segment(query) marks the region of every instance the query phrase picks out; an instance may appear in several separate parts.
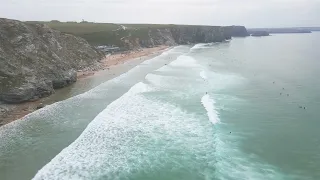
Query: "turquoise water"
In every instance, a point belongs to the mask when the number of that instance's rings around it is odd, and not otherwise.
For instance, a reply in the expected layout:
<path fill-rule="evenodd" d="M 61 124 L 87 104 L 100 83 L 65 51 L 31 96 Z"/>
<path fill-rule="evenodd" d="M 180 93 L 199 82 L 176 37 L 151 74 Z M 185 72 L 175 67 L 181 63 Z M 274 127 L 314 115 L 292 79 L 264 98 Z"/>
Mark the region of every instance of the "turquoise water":
<path fill-rule="evenodd" d="M 22 121 L 15 122 L 0 128 L 0 171 L 1 179 L 140 179 L 191 179 L 245 180 L 250 179 L 320 179 L 320 115 L 318 111 L 320 107 L 320 83 L 318 70 L 320 53 L 317 49 L 320 44 L 320 33 L 307 34 L 277 35 L 261 38 L 235 38 L 229 42 L 213 44 L 198 44 L 194 46 L 180 46 L 172 49 L 155 58 L 148 60 L 119 77 L 102 84 L 88 92 L 49 106 L 28 116 Z"/>

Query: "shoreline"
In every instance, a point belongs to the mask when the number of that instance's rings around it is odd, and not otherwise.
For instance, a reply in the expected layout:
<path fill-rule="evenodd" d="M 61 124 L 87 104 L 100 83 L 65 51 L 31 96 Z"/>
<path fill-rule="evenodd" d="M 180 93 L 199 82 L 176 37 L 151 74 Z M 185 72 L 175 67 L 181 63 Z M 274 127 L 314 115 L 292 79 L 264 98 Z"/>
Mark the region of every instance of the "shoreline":
<path fill-rule="evenodd" d="M 38 107 L 52 104 L 70 98 L 74 96 L 85 92 L 93 88 L 88 87 L 83 89 L 82 92 L 80 89 L 79 93 L 69 94 L 70 89 L 75 88 L 77 84 L 86 83 L 90 82 L 95 80 L 95 77 L 100 78 L 101 83 L 105 82 L 118 76 L 128 71 L 142 62 L 160 54 L 167 50 L 171 46 L 157 46 L 159 47 L 148 48 L 144 48 L 137 50 L 132 50 L 109 55 L 100 61 L 100 67 L 94 70 L 85 71 L 81 70 L 77 72 L 77 81 L 73 84 L 64 88 L 58 89 L 54 93 L 47 97 L 42 98 L 32 102 L 26 102 L 18 104 L 0 104 L 0 126 L 7 124 L 14 121 L 19 120 L 25 116 L 39 109 Z M 134 64 L 129 65 L 130 61 Z"/>

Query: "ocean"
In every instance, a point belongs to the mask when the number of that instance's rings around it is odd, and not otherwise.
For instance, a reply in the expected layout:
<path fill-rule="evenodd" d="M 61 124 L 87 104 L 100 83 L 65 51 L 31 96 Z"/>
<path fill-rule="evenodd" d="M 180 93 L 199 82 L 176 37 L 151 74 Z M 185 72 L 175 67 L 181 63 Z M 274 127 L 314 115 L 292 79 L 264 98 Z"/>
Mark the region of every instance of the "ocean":
<path fill-rule="evenodd" d="M 282 34 L 263 37 L 234 38 L 229 42 L 180 46 L 171 49 L 158 56 L 143 62 L 120 76 L 107 81 L 84 93 L 46 107 L 29 115 L 22 120 L 0 127 L 0 179 L 88 179 L 173 180 L 181 179 L 188 180 L 313 180 L 320 179 L 320 83 L 319 60 L 320 32 L 310 34 Z"/>

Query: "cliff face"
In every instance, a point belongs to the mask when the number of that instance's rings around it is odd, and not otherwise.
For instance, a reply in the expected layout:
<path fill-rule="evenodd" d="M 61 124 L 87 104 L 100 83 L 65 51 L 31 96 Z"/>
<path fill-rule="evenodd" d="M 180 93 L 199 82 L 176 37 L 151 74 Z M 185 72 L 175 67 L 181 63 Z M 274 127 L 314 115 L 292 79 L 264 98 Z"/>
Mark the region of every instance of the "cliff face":
<path fill-rule="evenodd" d="M 77 76 L 75 71 L 88 67 L 95 67 L 100 60 L 105 56 L 93 47 L 88 44 L 86 40 L 72 35 L 61 33 L 59 31 L 53 30 L 46 25 L 34 24 L 27 24 L 16 20 L 0 19 L 0 100 L 9 103 L 17 103 L 25 101 L 37 99 L 52 94 L 55 88 L 60 88 L 68 85 L 76 81 Z"/>
<path fill-rule="evenodd" d="M 248 33 L 246 28 L 243 26 L 225 26 L 224 28 L 223 26 L 223 31 L 226 37 L 244 37 L 249 36 L 249 33 Z"/>
<path fill-rule="evenodd" d="M 201 43 L 218 42 L 235 37 L 242 37 L 249 36 L 245 27 L 243 26 L 212 26 L 190 25 L 153 24 L 121 24 L 99 23 L 85 22 L 87 23 L 75 23 L 53 22 L 37 22 L 40 23 L 47 24 L 52 28 L 67 33 L 82 37 L 87 40 L 90 44 L 98 46 L 115 46 L 121 49 L 131 49 L 143 47 L 152 47 L 158 45 L 165 45 L 163 44 L 172 45 L 194 43 Z"/>
<path fill-rule="evenodd" d="M 159 45 L 179 45 L 195 43 L 202 43 L 221 42 L 227 39 L 230 39 L 230 37 L 226 36 L 222 27 L 216 26 L 190 26 L 176 25 L 172 25 L 167 27 L 161 28 L 150 28 L 143 30 L 145 34 L 138 34 L 134 31 L 130 32 L 128 36 L 122 38 L 123 44 L 122 46 L 126 47 L 127 49 L 131 49 L 143 47 L 153 47 Z"/>
<path fill-rule="evenodd" d="M 218 26 L 178 26 L 171 28 L 171 30 L 173 37 L 178 44 L 199 43 L 200 43 L 221 42 L 227 38 L 223 35 L 223 30 Z"/>

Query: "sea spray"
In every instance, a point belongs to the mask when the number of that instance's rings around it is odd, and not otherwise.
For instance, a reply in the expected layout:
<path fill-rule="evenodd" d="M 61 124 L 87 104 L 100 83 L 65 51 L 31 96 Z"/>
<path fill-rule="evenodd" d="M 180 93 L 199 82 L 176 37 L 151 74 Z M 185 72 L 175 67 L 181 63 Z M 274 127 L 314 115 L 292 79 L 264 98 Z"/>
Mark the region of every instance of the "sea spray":
<path fill-rule="evenodd" d="M 215 108 L 215 101 L 207 94 L 202 97 L 201 102 L 205 109 L 206 109 L 209 120 L 214 124 L 218 123 L 219 121 L 220 123 L 219 115 L 218 111 Z"/>
<path fill-rule="evenodd" d="M 200 73 L 201 79 L 202 77 L 205 81 L 207 79 L 206 72 L 205 71 L 201 71 Z"/>

